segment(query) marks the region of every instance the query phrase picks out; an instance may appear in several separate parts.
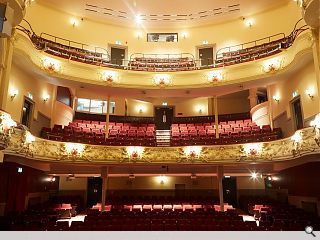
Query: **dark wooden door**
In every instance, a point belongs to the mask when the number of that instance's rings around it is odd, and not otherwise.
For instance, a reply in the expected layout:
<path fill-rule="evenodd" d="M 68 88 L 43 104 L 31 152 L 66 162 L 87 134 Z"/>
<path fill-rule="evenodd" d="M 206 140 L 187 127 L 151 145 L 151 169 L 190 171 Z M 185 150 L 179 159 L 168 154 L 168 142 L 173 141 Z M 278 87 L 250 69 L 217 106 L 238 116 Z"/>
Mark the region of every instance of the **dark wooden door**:
<path fill-rule="evenodd" d="M 237 206 L 237 190 L 236 177 L 224 177 L 223 180 L 223 192 L 224 202 L 235 207 Z"/>
<path fill-rule="evenodd" d="M 155 123 L 158 131 L 159 130 L 170 130 L 172 122 L 173 121 L 174 111 L 173 107 L 155 107 Z"/>
<path fill-rule="evenodd" d="M 90 177 L 88 178 L 87 191 L 87 206 L 90 207 L 98 203 L 101 203 L 102 189 L 102 178 L 96 177 Z"/>
<path fill-rule="evenodd" d="M 304 127 L 303 115 L 302 114 L 301 104 L 300 97 L 298 98 L 292 102 L 293 115 L 294 115 L 295 126 L 296 130 L 301 129 Z"/>
<path fill-rule="evenodd" d="M 119 48 L 111 47 L 111 62 L 112 64 L 121 65 L 123 64 L 123 60 L 125 59 L 125 49 L 121 48 Z"/>
<path fill-rule="evenodd" d="M 205 66 L 213 64 L 213 48 L 211 47 L 207 47 L 209 48 L 200 48 L 199 51 L 199 57 L 201 60 L 201 66 Z"/>

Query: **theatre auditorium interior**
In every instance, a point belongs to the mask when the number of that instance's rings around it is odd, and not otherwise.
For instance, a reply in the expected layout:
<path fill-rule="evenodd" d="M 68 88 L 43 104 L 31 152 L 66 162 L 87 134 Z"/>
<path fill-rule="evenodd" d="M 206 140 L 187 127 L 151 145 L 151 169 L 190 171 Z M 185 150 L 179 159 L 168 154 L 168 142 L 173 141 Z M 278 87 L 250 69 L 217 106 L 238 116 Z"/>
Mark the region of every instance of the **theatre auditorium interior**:
<path fill-rule="evenodd" d="M 0 230 L 11 231 L 304 231 L 308 229 L 320 230 L 320 133 L 319 20 L 319 0 L 200 0 L 196 1 L 174 0 L 71 0 L 65 1 L 43 0 L 0 0 Z"/>

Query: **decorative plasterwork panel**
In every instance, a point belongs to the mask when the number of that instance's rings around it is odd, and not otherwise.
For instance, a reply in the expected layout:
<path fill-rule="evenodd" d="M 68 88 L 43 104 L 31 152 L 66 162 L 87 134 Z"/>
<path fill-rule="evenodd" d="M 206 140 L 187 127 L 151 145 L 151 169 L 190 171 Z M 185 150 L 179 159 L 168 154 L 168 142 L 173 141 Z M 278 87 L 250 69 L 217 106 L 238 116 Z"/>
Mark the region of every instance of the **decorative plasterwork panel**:
<path fill-rule="evenodd" d="M 167 164 L 171 163 L 178 164 L 188 164 L 239 163 L 260 163 L 282 161 L 289 161 L 307 155 L 320 154 L 320 148 L 315 139 L 319 138 L 313 128 L 307 128 L 299 131 L 302 138 L 300 142 L 295 142 L 294 138 L 290 138 L 269 142 L 249 144 L 243 144 L 211 146 L 202 146 L 201 151 L 197 157 L 185 154 L 184 147 L 145 147 L 140 156 L 134 158 L 129 156 L 126 147 L 103 146 L 82 144 L 81 151 L 75 151 L 80 148 L 75 146 L 73 150 L 68 151 L 67 144 L 74 144 L 46 140 L 37 138 L 31 143 L 26 143 L 26 132 L 17 128 L 11 135 L 8 146 L 4 151 L 5 154 L 25 157 L 30 159 L 50 162 L 98 164 L 128 164 L 132 163 L 147 164 Z"/>

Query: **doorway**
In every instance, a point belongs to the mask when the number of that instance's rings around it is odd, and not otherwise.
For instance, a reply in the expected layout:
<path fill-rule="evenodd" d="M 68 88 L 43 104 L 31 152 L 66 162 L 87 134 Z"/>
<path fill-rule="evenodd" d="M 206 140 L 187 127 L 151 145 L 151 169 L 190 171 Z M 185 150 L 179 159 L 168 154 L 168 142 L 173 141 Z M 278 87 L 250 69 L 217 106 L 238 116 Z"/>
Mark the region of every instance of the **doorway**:
<path fill-rule="evenodd" d="M 223 184 L 223 192 L 224 202 L 235 207 L 237 206 L 237 188 L 236 177 L 224 177 L 222 182 Z"/>
<path fill-rule="evenodd" d="M 90 177 L 88 178 L 87 191 L 87 206 L 90 207 L 98 203 L 101 203 L 102 187 L 102 178 L 96 177 Z"/>
<path fill-rule="evenodd" d="M 157 130 L 170 130 L 172 122 L 173 122 L 174 110 L 174 108 L 172 107 L 155 107 L 155 122 Z"/>
<path fill-rule="evenodd" d="M 298 98 L 293 99 L 291 103 L 292 109 L 293 118 L 294 124 L 294 129 L 297 130 L 302 129 L 304 127 L 304 123 L 302 111 L 301 102 L 300 97 L 296 97 Z"/>
<path fill-rule="evenodd" d="M 34 102 L 30 99 L 26 97 L 25 96 L 22 110 L 21 123 L 30 129 L 32 116 L 33 114 Z"/>
<path fill-rule="evenodd" d="M 213 47 L 206 47 L 204 48 L 198 48 L 198 52 L 201 66 L 208 66 L 213 64 Z"/>
<path fill-rule="evenodd" d="M 117 65 L 121 66 L 124 65 L 124 62 L 126 49 L 124 48 L 111 47 L 111 63 Z"/>

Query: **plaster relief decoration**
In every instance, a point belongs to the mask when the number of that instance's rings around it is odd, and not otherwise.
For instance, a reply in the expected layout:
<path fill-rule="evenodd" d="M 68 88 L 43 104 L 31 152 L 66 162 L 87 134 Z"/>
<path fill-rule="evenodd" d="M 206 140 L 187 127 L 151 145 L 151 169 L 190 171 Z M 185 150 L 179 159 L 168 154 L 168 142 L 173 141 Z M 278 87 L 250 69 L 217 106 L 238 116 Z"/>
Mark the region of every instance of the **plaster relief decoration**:
<path fill-rule="evenodd" d="M 62 70 L 60 61 L 57 60 L 49 57 L 42 57 L 44 58 L 40 59 L 40 65 L 42 69 L 46 71 L 46 72 L 50 74 L 57 73 L 61 73 Z"/>
<path fill-rule="evenodd" d="M 153 84 L 161 88 L 164 88 L 172 85 L 172 79 L 171 75 L 167 74 L 156 74 L 153 78 Z"/>
<path fill-rule="evenodd" d="M 261 158 L 264 148 L 264 144 L 262 143 L 249 143 L 247 144 L 243 144 L 240 148 L 239 150 L 242 155 L 238 160 L 240 160 L 239 161 L 243 159 L 256 160 L 257 158 Z"/>
<path fill-rule="evenodd" d="M 83 159 L 90 161 L 90 159 L 86 157 L 86 152 L 87 148 L 85 144 L 75 143 L 62 143 L 59 154 L 59 160 L 74 160 L 72 161 Z"/>
<path fill-rule="evenodd" d="M 34 156 L 33 149 L 33 144 L 36 139 L 35 138 L 29 131 L 25 129 L 22 133 L 21 141 L 20 146 L 17 150 L 16 153 L 25 155 L 27 157 L 32 157 Z"/>
<path fill-rule="evenodd" d="M 320 147 L 320 113 L 318 114 L 317 114 L 314 120 L 310 122 L 310 126 L 312 126 L 314 128 L 315 136 L 314 138 L 317 145 Z"/>
<path fill-rule="evenodd" d="M 14 131 L 14 127 L 18 126 L 17 125 L 16 122 L 12 120 L 11 116 L 7 113 L 2 111 L 0 111 L 0 150 L 1 150 L 5 149 L 8 145 L 10 141 L 11 135 Z"/>
<path fill-rule="evenodd" d="M 222 164 L 242 162 L 251 162 L 262 163 L 282 161 L 290 161 L 303 156 L 316 154 L 320 157 L 320 148 L 315 140 L 316 136 L 316 132 L 313 127 L 298 130 L 292 137 L 274 141 L 259 143 L 202 146 L 176 147 L 122 147 L 73 143 L 66 143 L 33 137 L 27 130 L 16 129 L 12 132 L 6 149 L 4 149 L 4 154 L 23 157 L 44 162 L 52 162 L 86 164 L 90 163 L 105 164 L 126 164 L 130 163 L 153 164 L 165 164 L 169 163 L 178 164 L 195 164 L 199 163 L 204 164 Z"/>
<path fill-rule="evenodd" d="M 112 85 L 116 83 L 119 83 L 119 74 L 117 72 L 113 71 L 103 71 L 99 73 L 100 79 L 100 80 L 104 81 L 107 85 Z"/>
<path fill-rule="evenodd" d="M 283 68 L 284 58 L 277 57 L 275 58 L 274 58 L 263 61 L 262 67 L 262 71 L 266 73 L 274 73 Z"/>
<path fill-rule="evenodd" d="M 217 71 L 211 71 L 207 73 L 207 78 L 208 82 L 214 84 L 218 83 L 218 82 L 223 80 L 225 76 L 225 73 L 224 72 L 220 70 L 215 70 Z"/>
<path fill-rule="evenodd" d="M 184 148 L 184 152 L 187 158 L 192 159 L 194 159 L 199 158 L 202 151 L 202 147 L 200 146 L 188 146 Z"/>
<path fill-rule="evenodd" d="M 144 147 L 138 146 L 139 147 L 135 146 L 130 146 L 126 148 L 127 156 L 128 154 L 129 161 L 131 161 L 135 162 L 142 158 L 142 156 L 144 152 Z"/>

